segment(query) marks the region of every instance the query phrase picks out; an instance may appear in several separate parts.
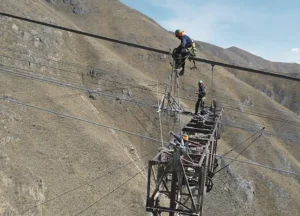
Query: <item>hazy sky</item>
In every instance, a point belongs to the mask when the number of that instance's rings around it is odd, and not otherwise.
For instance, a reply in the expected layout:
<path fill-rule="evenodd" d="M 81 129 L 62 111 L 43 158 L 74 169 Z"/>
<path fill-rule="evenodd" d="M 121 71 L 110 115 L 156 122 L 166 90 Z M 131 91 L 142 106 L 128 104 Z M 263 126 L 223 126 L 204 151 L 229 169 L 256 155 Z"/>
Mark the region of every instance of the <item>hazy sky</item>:
<path fill-rule="evenodd" d="M 120 1 L 133 8 L 138 10 L 157 21 L 160 25 L 168 30 L 173 31 L 178 28 L 182 29 L 194 39 L 210 43 L 225 48 L 232 46 L 236 46 L 264 58 L 272 61 L 293 62 L 300 63 L 300 0 L 204 0 L 121 0 Z"/>

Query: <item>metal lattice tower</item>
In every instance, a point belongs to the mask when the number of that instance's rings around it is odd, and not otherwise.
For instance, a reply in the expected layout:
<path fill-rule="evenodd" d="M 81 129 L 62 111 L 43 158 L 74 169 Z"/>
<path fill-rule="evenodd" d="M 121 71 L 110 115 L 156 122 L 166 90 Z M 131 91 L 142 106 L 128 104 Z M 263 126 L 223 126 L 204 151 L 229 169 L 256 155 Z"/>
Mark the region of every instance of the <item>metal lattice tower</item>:
<path fill-rule="evenodd" d="M 171 141 L 169 145 L 161 150 L 153 159 L 149 161 L 148 172 L 147 201 L 146 210 L 155 216 L 159 216 L 165 213 L 169 213 L 169 216 L 188 215 L 201 216 L 202 214 L 204 195 L 212 189 L 213 185 L 212 178 L 217 165 L 216 155 L 217 141 L 219 138 L 219 131 L 223 110 L 216 110 L 214 102 L 207 115 L 195 117 L 180 131 L 189 135 L 189 141 L 190 145 L 186 147 L 175 141 Z"/>

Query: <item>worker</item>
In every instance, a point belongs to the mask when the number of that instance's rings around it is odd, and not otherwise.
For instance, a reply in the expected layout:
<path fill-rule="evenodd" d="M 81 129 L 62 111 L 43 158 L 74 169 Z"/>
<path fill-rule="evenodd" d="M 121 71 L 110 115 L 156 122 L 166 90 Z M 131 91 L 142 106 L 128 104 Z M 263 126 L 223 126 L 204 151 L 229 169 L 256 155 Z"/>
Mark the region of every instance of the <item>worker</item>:
<path fill-rule="evenodd" d="M 194 41 L 187 35 L 182 30 L 178 29 L 175 31 L 175 35 L 181 42 L 179 46 L 173 50 L 173 57 L 175 60 L 175 67 L 176 69 L 180 69 L 181 68 L 179 76 L 184 74 L 185 66 L 185 60 L 191 56 L 195 56 L 195 50 L 196 50 Z M 194 61 L 194 67 L 192 68 L 197 68 Z"/>
<path fill-rule="evenodd" d="M 199 106 L 201 107 L 201 114 L 205 113 L 204 112 L 204 101 L 206 94 L 206 88 L 202 80 L 199 80 L 198 83 L 198 90 L 197 95 L 198 93 L 198 99 L 195 106 L 195 113 L 193 114 L 197 115 L 198 114 Z"/>
<path fill-rule="evenodd" d="M 176 136 L 174 133 L 175 132 L 170 131 L 170 135 L 171 133 L 174 137 L 176 142 L 177 141 L 180 143 L 182 143 L 182 139 L 184 144 L 185 147 L 189 147 L 189 138 L 187 134 L 183 134 L 180 138 L 180 135 L 177 134 Z"/>

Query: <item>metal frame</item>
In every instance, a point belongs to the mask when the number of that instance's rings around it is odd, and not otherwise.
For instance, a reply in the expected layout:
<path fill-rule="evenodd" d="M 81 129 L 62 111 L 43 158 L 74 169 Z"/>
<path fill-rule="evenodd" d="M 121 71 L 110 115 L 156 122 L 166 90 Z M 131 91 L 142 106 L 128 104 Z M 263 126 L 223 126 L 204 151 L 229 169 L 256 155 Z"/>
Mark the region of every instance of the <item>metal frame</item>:
<path fill-rule="evenodd" d="M 209 114 L 204 118 L 195 117 L 181 130 L 190 136 L 190 147 L 184 147 L 179 143 L 175 143 L 171 142 L 169 146 L 160 151 L 153 159 L 149 161 L 148 172 L 147 197 L 146 211 L 151 212 L 155 216 L 159 216 L 165 212 L 169 213 L 169 216 L 182 215 L 202 216 L 204 198 L 205 194 L 211 190 L 213 173 L 216 168 L 216 153 L 218 136 L 223 110 L 216 110 L 216 107 L 212 107 Z"/>
<path fill-rule="evenodd" d="M 172 91 L 174 91 L 173 93 L 175 97 L 178 97 L 179 95 L 178 91 L 176 93 L 176 90 L 178 90 L 179 80 L 178 75 L 178 70 L 173 68 L 170 76 L 170 84 L 167 86 L 166 87 L 164 96 L 163 96 L 157 112 L 158 112 L 162 111 L 160 110 L 167 111 L 169 115 L 171 113 L 169 112 L 181 113 L 182 111 L 178 100 L 178 103 L 172 95 Z"/>

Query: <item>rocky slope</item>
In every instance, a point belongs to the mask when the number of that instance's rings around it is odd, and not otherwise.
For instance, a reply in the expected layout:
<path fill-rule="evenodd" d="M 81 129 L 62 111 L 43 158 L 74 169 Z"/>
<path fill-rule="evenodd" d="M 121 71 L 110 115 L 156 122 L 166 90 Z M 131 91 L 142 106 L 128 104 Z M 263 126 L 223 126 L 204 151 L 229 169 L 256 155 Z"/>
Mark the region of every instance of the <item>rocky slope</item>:
<path fill-rule="evenodd" d="M 142 170 L 147 166 L 147 160 L 153 157 L 161 144 L 147 139 L 123 133 L 112 128 L 118 128 L 146 136 L 160 138 L 159 123 L 156 110 L 145 105 L 157 104 L 157 99 L 164 90 L 164 86 L 156 83 L 167 83 L 170 70 L 169 57 L 117 44 L 110 43 L 19 21 L 1 16 L 0 93 L 12 102 L 0 100 L 0 132 L 1 136 L 0 155 L 0 215 L 146 215 L 145 208 L 146 172 Z M 296 115 L 271 98 L 246 83 L 224 68 L 216 68 L 214 81 L 217 87 L 212 93 L 210 65 L 199 64 L 199 70 L 187 71 L 180 81 L 181 103 L 188 109 L 193 110 L 195 99 L 195 80 L 202 78 L 208 86 L 208 103 L 213 97 L 222 100 L 225 110 L 223 134 L 219 147 L 219 153 L 225 152 L 251 135 L 262 126 L 266 126 L 266 132 L 241 158 L 279 168 L 300 172 L 300 158 L 298 153 L 300 138 L 299 130 L 300 120 Z M 177 45 L 178 41 L 151 19 L 115 0 L 103 0 L 99 1 L 85 0 L 79 1 L 69 0 L 26 0 L 22 1 L 4 0 L 0 2 L 1 11 L 102 35 L 167 50 Z M 205 198 L 205 215 L 217 215 L 225 213 L 231 215 L 299 215 L 299 178 L 239 163 L 233 163 L 230 167 L 216 176 L 214 191 Z M 62 113 L 97 123 L 114 127 L 107 128 L 69 118 L 57 113 Z M 280 114 L 293 124 L 268 118 L 263 118 L 261 114 L 274 115 Z M 199 55 L 211 59 L 219 59 L 218 55 L 210 53 L 209 49 L 199 50 Z M 43 77 L 78 87 L 73 89 L 63 85 L 57 85 L 37 78 Z M 168 121 L 163 117 L 164 139 L 168 138 Z M 32 106 L 14 104 L 13 100 L 21 101 Z M 173 122 L 170 129 L 177 130 L 179 125 Z M 21 73 L 31 74 L 31 79 L 20 75 Z M 93 90 L 93 92 L 82 91 L 82 88 Z M 190 117 L 184 117 L 183 121 L 187 121 Z M 234 151 L 229 157 L 238 154 Z"/>
<path fill-rule="evenodd" d="M 228 62 L 232 62 L 233 64 L 242 65 L 249 67 L 270 71 L 282 73 L 286 73 L 290 75 L 296 76 L 300 74 L 300 65 L 296 63 L 289 63 L 275 62 L 269 61 L 239 48 L 233 46 L 225 49 L 211 44 L 199 41 L 198 42 L 199 46 L 207 52 L 215 56 Z"/>
<path fill-rule="evenodd" d="M 291 76 L 300 77 L 300 65 L 295 63 L 290 63 L 272 62 L 264 59 L 260 57 L 243 50 L 236 47 L 231 47 L 226 49 L 210 44 L 202 42 L 198 42 L 199 48 L 212 55 L 215 56 L 221 60 L 234 64 L 258 69 L 268 71 L 281 73 L 285 73 Z M 265 77 L 265 79 L 260 79 L 260 76 L 254 76 L 250 74 L 244 72 L 240 72 L 236 70 L 231 70 L 238 78 L 244 81 L 254 87 L 260 90 L 267 95 L 282 105 L 288 108 L 300 116 L 300 95 L 296 93 L 300 92 L 300 86 L 291 81 L 286 81 L 286 80 L 268 77 Z"/>

